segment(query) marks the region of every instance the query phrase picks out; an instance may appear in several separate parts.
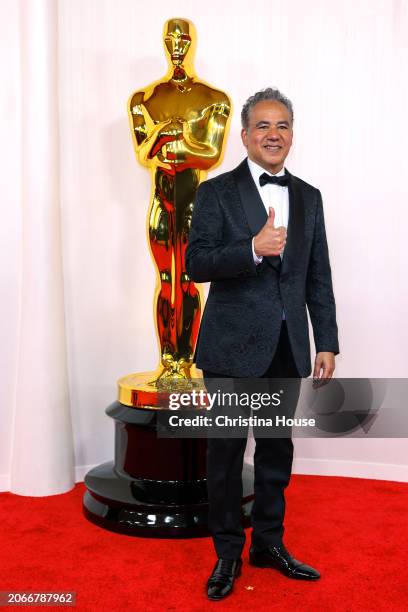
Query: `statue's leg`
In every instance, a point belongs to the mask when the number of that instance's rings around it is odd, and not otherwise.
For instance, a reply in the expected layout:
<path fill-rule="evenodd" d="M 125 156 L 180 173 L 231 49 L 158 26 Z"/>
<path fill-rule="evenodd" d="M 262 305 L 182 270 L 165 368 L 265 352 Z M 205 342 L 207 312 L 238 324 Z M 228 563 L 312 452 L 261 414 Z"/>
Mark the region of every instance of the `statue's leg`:
<path fill-rule="evenodd" d="M 149 218 L 149 235 L 151 248 L 159 273 L 160 283 L 156 306 L 156 319 L 161 351 L 161 362 L 164 368 L 163 375 L 175 375 L 188 376 L 192 363 L 200 322 L 200 293 L 185 271 L 185 258 L 194 200 L 199 181 L 199 171 L 190 169 L 179 173 L 171 174 L 160 169 L 156 171 L 155 184 L 155 191 Z"/>
<path fill-rule="evenodd" d="M 188 370 L 193 362 L 194 351 L 200 323 L 200 313 L 201 307 L 199 290 L 187 275 L 185 267 L 185 254 L 187 246 L 195 195 L 199 182 L 199 170 L 189 169 L 176 174 L 175 205 L 175 241 L 174 245 L 175 259 L 175 273 L 174 278 L 176 299 L 175 300 L 176 353 L 179 371 Z"/>
<path fill-rule="evenodd" d="M 156 301 L 156 320 L 159 339 L 162 365 L 167 368 L 171 367 L 170 363 L 176 350 L 176 340 L 174 330 L 174 307 L 172 303 L 172 271 L 174 256 L 172 235 L 173 218 L 167 202 L 156 189 L 152 203 L 149 219 L 149 239 L 152 252 L 158 271 L 160 283 Z"/>

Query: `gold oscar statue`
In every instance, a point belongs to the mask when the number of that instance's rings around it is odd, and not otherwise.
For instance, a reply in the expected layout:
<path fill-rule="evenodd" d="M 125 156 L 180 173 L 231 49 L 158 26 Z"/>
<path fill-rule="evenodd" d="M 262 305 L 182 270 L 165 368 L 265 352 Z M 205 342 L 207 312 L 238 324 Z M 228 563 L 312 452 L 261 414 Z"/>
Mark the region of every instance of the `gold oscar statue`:
<path fill-rule="evenodd" d="M 221 161 L 231 107 L 231 103 L 227 95 L 197 78 L 193 66 L 196 37 L 195 26 L 188 19 L 174 18 L 167 21 L 164 28 L 164 44 L 170 67 L 165 77 L 132 94 L 129 101 L 128 109 L 135 152 L 139 162 L 150 169 L 152 176 L 152 192 L 148 223 L 148 238 L 152 255 L 157 267 L 157 282 L 155 300 L 157 334 L 160 344 L 161 360 L 156 371 L 128 375 L 118 381 L 120 403 L 131 406 L 158 408 L 160 404 L 160 391 L 192 388 L 191 378 L 199 378 L 192 361 L 200 323 L 201 303 L 200 291 L 189 278 L 185 269 L 185 256 L 195 196 L 199 184 L 206 176 L 207 172 Z"/>

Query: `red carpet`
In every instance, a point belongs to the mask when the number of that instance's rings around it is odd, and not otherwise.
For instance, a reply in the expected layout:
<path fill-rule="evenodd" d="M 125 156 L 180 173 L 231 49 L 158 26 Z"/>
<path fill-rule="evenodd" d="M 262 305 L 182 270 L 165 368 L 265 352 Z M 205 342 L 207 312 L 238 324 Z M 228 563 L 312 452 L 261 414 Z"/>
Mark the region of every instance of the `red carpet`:
<path fill-rule="evenodd" d="M 26 498 L 7 493 L 0 494 L 0 590 L 33 591 L 77 591 L 77 609 L 94 611 L 129 610 L 173 610 L 177 611 L 230 610 L 275 610 L 311 612 L 408 611 L 407 499 L 408 484 L 334 477 L 294 476 L 287 495 L 286 545 L 295 556 L 317 567 L 323 575 L 318 583 L 300 582 L 288 579 L 273 570 L 251 568 L 247 562 L 248 546 L 245 550 L 243 574 L 236 582 L 234 593 L 223 602 L 209 602 L 204 595 L 204 584 L 215 561 L 210 539 L 184 540 L 141 539 L 110 533 L 91 524 L 82 515 L 81 502 L 84 489 L 82 484 L 67 494 L 43 498 Z"/>

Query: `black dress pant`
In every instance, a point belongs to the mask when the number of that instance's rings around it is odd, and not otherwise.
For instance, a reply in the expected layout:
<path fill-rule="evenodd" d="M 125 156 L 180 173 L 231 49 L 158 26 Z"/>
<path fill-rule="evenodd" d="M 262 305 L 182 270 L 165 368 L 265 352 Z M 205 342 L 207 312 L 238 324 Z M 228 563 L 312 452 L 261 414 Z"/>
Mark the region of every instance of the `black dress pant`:
<path fill-rule="evenodd" d="M 209 526 L 218 558 L 235 559 L 240 557 L 245 541 L 245 533 L 242 527 L 242 469 L 247 437 L 215 438 L 208 438 L 207 457 L 207 481 L 209 505 Z M 252 531 L 252 544 L 259 549 L 263 549 L 270 545 L 278 545 L 282 542 L 285 507 L 284 491 L 290 480 L 293 456 L 293 445 L 291 437 L 277 438 L 260 436 L 254 427 L 254 435 L 256 446 L 254 457 L 254 502 L 251 515 Z M 278 379 L 285 379 L 286 405 L 285 414 L 289 413 L 294 414 L 299 395 L 301 380 L 294 361 L 287 332 L 286 322 L 282 321 L 281 331 L 277 350 L 269 367 L 262 378 L 269 378 L 279 385 Z M 228 378 L 212 372 L 204 371 L 205 384 L 210 383 L 212 378 Z"/>

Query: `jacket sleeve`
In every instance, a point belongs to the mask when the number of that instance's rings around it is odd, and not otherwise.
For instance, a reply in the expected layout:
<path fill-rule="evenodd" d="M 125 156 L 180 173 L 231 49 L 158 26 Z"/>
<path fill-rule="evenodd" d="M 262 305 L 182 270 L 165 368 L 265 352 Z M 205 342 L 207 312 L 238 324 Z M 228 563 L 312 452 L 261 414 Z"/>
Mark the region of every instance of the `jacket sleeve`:
<path fill-rule="evenodd" d="M 306 282 L 306 301 L 312 323 L 316 352 L 328 352 L 339 353 L 338 334 L 336 319 L 336 310 L 332 284 L 331 271 L 325 227 L 321 193 L 317 189 L 317 203 L 314 234 L 311 251 Z"/>
<path fill-rule="evenodd" d="M 256 276 L 257 272 L 252 253 L 252 237 L 235 241 L 225 242 L 225 225 L 224 213 L 217 193 L 211 182 L 207 181 L 200 185 L 196 196 L 189 237 L 189 241 L 186 252 L 186 269 L 189 276 L 194 282 L 206 282 L 252 276 Z"/>

